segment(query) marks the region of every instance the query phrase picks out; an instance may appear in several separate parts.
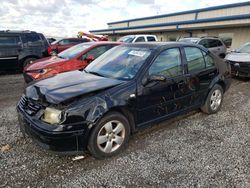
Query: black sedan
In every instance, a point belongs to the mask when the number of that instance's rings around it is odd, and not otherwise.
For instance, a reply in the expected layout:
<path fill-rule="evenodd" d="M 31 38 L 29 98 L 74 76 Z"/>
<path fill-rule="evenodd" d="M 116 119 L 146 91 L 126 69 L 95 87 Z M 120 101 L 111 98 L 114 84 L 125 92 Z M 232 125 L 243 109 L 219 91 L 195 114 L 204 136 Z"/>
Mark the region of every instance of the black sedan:
<path fill-rule="evenodd" d="M 202 47 L 194 44 L 178 43 L 137 43 L 135 44 L 125 44 L 114 48 L 93 61 L 84 71 L 76 71 L 59 74 L 50 78 L 39 81 L 27 87 L 17 106 L 21 131 L 31 137 L 40 145 L 45 148 L 56 152 L 81 153 L 88 150 L 93 156 L 100 159 L 112 156 L 120 152 L 126 145 L 131 134 L 142 128 L 198 108 L 209 115 L 218 112 L 221 107 L 224 93 L 229 87 L 231 82 L 230 71 L 230 66 Z"/>

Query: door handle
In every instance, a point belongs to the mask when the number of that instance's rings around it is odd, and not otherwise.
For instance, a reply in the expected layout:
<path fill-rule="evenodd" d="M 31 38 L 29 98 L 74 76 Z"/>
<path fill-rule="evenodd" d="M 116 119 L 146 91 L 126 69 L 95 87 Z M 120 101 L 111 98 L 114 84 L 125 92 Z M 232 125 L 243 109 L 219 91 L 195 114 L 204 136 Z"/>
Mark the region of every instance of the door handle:
<path fill-rule="evenodd" d="M 183 79 L 182 81 L 178 82 L 178 87 L 183 87 L 185 85 L 185 81 Z"/>
<path fill-rule="evenodd" d="M 210 77 L 215 75 L 215 73 L 211 73 L 207 76 L 211 76 Z"/>

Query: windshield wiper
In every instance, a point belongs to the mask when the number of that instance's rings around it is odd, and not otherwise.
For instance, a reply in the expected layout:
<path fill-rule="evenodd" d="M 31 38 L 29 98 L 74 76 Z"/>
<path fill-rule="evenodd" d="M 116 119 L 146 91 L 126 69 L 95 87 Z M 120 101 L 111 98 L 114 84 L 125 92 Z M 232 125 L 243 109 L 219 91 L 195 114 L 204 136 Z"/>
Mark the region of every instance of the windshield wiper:
<path fill-rule="evenodd" d="M 60 56 L 57 55 L 57 57 L 61 58 L 62 59 L 66 59 L 64 57 Z"/>
<path fill-rule="evenodd" d="M 89 72 L 85 71 L 88 73 L 99 76 L 104 77 L 106 77 L 96 72 L 90 71 Z"/>

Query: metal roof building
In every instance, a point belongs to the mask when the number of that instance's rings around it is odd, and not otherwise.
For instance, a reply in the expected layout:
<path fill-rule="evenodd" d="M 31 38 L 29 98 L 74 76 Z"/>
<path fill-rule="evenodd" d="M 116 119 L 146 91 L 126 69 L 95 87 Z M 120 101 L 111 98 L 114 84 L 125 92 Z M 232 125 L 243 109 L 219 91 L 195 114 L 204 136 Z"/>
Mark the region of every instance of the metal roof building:
<path fill-rule="evenodd" d="M 139 18 L 108 23 L 108 29 L 94 30 L 90 31 L 96 34 L 102 34 L 109 35 L 112 40 L 116 40 L 122 36 L 130 34 L 153 34 L 157 35 L 159 41 L 172 41 L 182 37 L 194 36 L 198 37 L 205 36 L 218 36 L 227 41 L 231 48 L 237 48 L 242 44 L 246 42 L 250 41 L 250 1 L 247 2 L 218 6 L 199 9 L 181 12 L 160 15 L 148 17 Z"/>

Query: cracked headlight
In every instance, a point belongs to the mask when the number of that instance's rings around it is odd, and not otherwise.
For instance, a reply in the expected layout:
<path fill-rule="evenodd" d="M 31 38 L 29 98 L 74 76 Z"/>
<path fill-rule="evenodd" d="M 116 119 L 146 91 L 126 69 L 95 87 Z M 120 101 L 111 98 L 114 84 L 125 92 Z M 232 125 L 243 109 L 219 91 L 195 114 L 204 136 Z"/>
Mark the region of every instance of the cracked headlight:
<path fill-rule="evenodd" d="M 43 121 L 48 123 L 51 124 L 59 124 L 61 122 L 62 116 L 62 111 L 58 110 L 53 108 L 47 107 L 44 112 L 44 114 L 42 118 Z"/>

